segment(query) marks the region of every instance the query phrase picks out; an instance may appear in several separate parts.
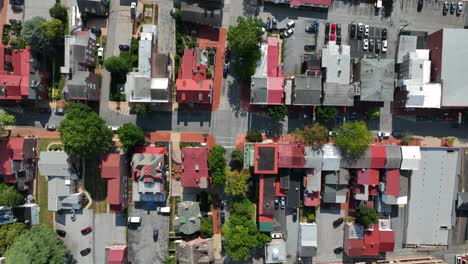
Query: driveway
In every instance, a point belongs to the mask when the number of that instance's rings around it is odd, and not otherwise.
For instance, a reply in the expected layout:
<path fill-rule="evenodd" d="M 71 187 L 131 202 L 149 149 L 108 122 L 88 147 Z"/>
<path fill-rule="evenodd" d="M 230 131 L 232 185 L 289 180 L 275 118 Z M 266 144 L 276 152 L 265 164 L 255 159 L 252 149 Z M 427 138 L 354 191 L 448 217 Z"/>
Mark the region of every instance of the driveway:
<path fill-rule="evenodd" d="M 173 8 L 174 2 L 173 0 L 155 0 L 151 1 L 147 0 L 143 2 L 155 3 L 159 6 L 158 17 L 158 45 L 157 49 L 158 53 L 168 54 L 167 53 L 175 54 L 175 19 L 169 14 Z"/>
<path fill-rule="evenodd" d="M 94 263 L 106 263 L 106 252 L 105 248 L 112 245 L 126 245 L 126 215 L 122 213 L 106 213 L 104 214 L 95 214 L 94 225 L 94 258 Z"/>
<path fill-rule="evenodd" d="M 129 259 L 135 264 L 157 263 L 161 263 L 166 259 L 168 252 L 169 226 L 169 215 L 161 215 L 156 212 L 156 206 L 149 208 L 145 204 L 141 205 L 137 203 L 137 205 L 133 204 L 129 207 L 129 216 L 141 216 L 141 225 L 134 227 L 129 227 L 128 232 Z M 158 240 L 155 242 L 153 239 L 153 230 L 159 230 Z"/>
<path fill-rule="evenodd" d="M 342 261 L 342 257 L 341 254 L 335 255 L 333 251 L 335 248 L 343 246 L 343 224 L 338 227 L 339 228 L 334 228 L 332 224 L 338 218 L 343 216 L 343 211 L 336 209 L 329 209 L 321 207 L 320 209 L 316 211 L 316 218 L 318 233 L 318 244 L 316 261 Z"/>
<path fill-rule="evenodd" d="M 295 260 L 297 255 L 298 237 L 299 227 L 299 223 L 297 218 L 295 223 L 293 220 L 293 211 L 296 210 L 297 215 L 299 215 L 297 212 L 297 208 L 295 209 L 288 209 L 287 212 L 286 217 L 287 239 L 286 243 L 287 251 L 287 255 L 291 260 Z"/>

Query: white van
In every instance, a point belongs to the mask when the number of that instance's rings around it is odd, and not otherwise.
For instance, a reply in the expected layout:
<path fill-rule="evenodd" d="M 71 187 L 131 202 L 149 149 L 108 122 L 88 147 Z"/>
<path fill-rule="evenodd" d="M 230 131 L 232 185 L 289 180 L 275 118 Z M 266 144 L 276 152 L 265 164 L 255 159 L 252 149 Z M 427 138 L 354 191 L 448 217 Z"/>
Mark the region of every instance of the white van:
<path fill-rule="evenodd" d="M 128 222 L 131 224 L 141 224 L 141 217 L 128 217 Z"/>
<path fill-rule="evenodd" d="M 290 29 L 288 28 L 291 28 L 295 27 L 295 21 L 293 20 L 291 20 L 287 23 L 286 28 Z"/>
<path fill-rule="evenodd" d="M 172 208 L 169 207 L 158 207 L 157 210 L 158 213 L 166 213 L 166 214 L 170 213 L 170 209 Z"/>

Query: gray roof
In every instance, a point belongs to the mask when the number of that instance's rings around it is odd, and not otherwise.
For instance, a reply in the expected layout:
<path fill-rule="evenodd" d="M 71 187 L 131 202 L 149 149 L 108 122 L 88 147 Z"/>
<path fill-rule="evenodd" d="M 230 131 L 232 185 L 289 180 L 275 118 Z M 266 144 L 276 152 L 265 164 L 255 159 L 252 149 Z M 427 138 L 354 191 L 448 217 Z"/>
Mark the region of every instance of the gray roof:
<path fill-rule="evenodd" d="M 314 223 L 309 224 L 307 223 L 300 223 L 299 226 L 299 242 L 298 249 L 300 258 L 301 257 L 311 257 L 316 256 L 317 242 L 317 225 Z"/>
<path fill-rule="evenodd" d="M 394 74 L 394 70 L 395 64 L 393 59 L 372 59 L 364 58 L 359 63 L 360 67 L 359 78 L 361 83 L 360 96 L 360 101 L 393 101 L 394 87 L 395 83 L 394 82 L 395 78 Z"/>
<path fill-rule="evenodd" d="M 61 177 L 52 177 L 48 176 L 48 211 L 58 211 L 62 209 L 80 208 L 81 194 L 74 193 L 75 187 L 75 181 Z M 66 182 L 69 181 L 69 183 Z"/>
<path fill-rule="evenodd" d="M 460 210 L 468 210 L 468 192 L 459 192 L 457 195 L 457 209 Z"/>
<path fill-rule="evenodd" d="M 164 182 L 165 175 L 163 171 L 164 163 L 164 155 L 158 154 L 147 154 L 135 153 L 132 158 L 132 172 L 136 177 L 136 181 L 133 185 L 132 189 L 133 201 L 153 201 L 160 202 L 165 201 L 166 193 L 163 182 Z M 145 178 L 151 178 L 151 182 L 145 182 Z"/>
<path fill-rule="evenodd" d="M 106 11 L 104 2 L 101 0 L 77 0 L 77 2 L 80 12 L 87 12 L 93 15 L 100 16 L 104 16 Z"/>
<path fill-rule="evenodd" d="M 328 106 L 354 106 L 354 96 L 356 88 L 354 88 L 360 84 L 347 84 L 327 83 L 323 83 L 323 105 Z"/>
<path fill-rule="evenodd" d="M 204 25 L 220 28 L 222 25 L 222 20 L 223 14 L 222 9 L 223 5 L 223 1 L 200 1 L 200 3 L 192 3 L 192 1 L 185 1 L 181 3 L 181 14 L 182 20 Z M 209 5 L 209 3 L 214 3 L 213 5 Z"/>
<path fill-rule="evenodd" d="M 453 107 L 457 107 L 468 106 L 468 74 L 465 72 L 468 67 L 468 41 L 468 30 L 464 29 L 448 28 L 444 28 L 443 31 L 442 47 L 441 70 L 442 92 L 442 106 Z"/>
<path fill-rule="evenodd" d="M 452 225 L 453 210 L 455 194 L 455 184 L 457 176 L 460 172 L 460 157 L 458 149 L 438 148 L 421 148 L 421 166 L 418 170 L 414 170 L 410 179 L 410 196 L 407 213 L 407 223 L 405 244 L 432 244 L 447 245 L 449 233 Z"/>
<path fill-rule="evenodd" d="M 251 85 L 251 94 L 250 98 L 252 104 L 267 104 L 268 91 L 267 90 L 267 83 L 268 85 L 267 77 L 256 77 L 254 76 L 250 79 L 252 80 Z"/>
<path fill-rule="evenodd" d="M 371 148 L 367 148 L 367 149 L 364 154 L 359 157 L 358 159 L 354 159 L 349 157 L 343 157 L 341 160 L 341 167 L 346 168 L 371 168 L 372 158 Z"/>
<path fill-rule="evenodd" d="M 401 35 L 400 34 L 399 39 L 397 57 L 397 62 L 398 64 L 403 62 L 403 57 L 406 55 L 410 52 L 415 52 L 417 47 L 417 36 Z"/>
<path fill-rule="evenodd" d="M 168 71 L 169 57 L 167 54 L 163 54 L 160 53 L 156 54 L 154 69 L 154 76 L 152 77 L 159 78 L 163 78 L 168 77 Z"/>
<path fill-rule="evenodd" d="M 174 227 L 177 231 L 182 233 L 188 235 L 192 234 L 196 232 L 200 229 L 200 218 L 201 216 L 199 204 L 198 202 L 185 201 L 178 204 L 178 210 L 176 218 L 174 220 Z"/>
<path fill-rule="evenodd" d="M 279 263 L 286 262 L 286 254 L 287 256 L 286 250 L 286 246 L 285 241 L 281 240 L 273 240 L 273 241 L 265 245 L 265 263 Z"/>
<path fill-rule="evenodd" d="M 402 157 L 401 152 L 400 146 L 392 145 L 388 145 L 390 146 L 386 146 L 386 152 L 387 156 L 385 169 L 386 168 L 400 168 L 401 164 Z"/>
<path fill-rule="evenodd" d="M 326 171 L 322 172 L 326 184 L 348 184 L 349 175 L 349 171 L 346 169 L 341 168 L 337 171 Z"/>
<path fill-rule="evenodd" d="M 66 99 L 75 99 L 82 100 L 99 101 L 99 77 L 95 74 L 91 72 L 87 71 L 80 71 L 82 70 L 74 72 L 72 75 L 72 79 L 67 79 L 63 91 Z"/>
<path fill-rule="evenodd" d="M 343 45 L 339 46 L 334 42 L 330 42 L 327 47 L 322 49 L 322 67 L 326 69 L 326 83 L 331 83 L 342 84 L 346 85 L 350 83 L 351 70 L 350 69 L 350 45 Z"/>
<path fill-rule="evenodd" d="M 336 184 L 325 184 L 324 187 L 323 194 L 323 198 L 322 198 L 325 203 L 345 203 L 347 199 L 347 197 L 348 189 L 346 185 Z"/>
<path fill-rule="evenodd" d="M 335 171 L 339 170 L 340 168 L 341 153 L 340 152 L 336 147 L 335 145 L 330 144 L 326 144 L 322 146 L 323 154 L 323 165 L 322 170 Z"/>
<path fill-rule="evenodd" d="M 139 48 L 138 52 L 139 56 L 138 63 L 138 72 L 142 75 L 149 78 L 151 77 L 151 66 L 152 46 L 152 40 L 146 39 L 148 40 L 140 40 L 139 43 Z"/>
<path fill-rule="evenodd" d="M 197 239 L 189 241 L 183 241 L 181 240 L 176 243 L 176 254 L 178 263 L 183 264 L 188 264 L 209 263 L 214 261 L 214 245 L 213 238 L 209 238 L 205 239 L 201 238 L 197 238 Z"/>
<path fill-rule="evenodd" d="M 305 146 L 304 151 L 305 155 L 304 156 L 305 162 L 304 167 L 308 167 L 309 168 L 311 167 L 316 168 L 322 168 L 323 156 L 323 152 L 321 148 L 317 147 Z"/>
<path fill-rule="evenodd" d="M 49 151 L 47 152 L 41 152 L 38 164 L 39 166 L 39 173 L 43 176 L 55 176 L 67 178 L 72 177 L 72 175 L 76 175 L 71 168 L 68 159 L 68 154 L 62 151 L 54 152 L 56 151 Z"/>
<path fill-rule="evenodd" d="M 294 87 L 292 97 L 292 105 L 320 105 L 321 100 L 322 88 L 322 80 L 321 76 L 316 77 L 302 76 L 297 76 L 294 80 Z"/>

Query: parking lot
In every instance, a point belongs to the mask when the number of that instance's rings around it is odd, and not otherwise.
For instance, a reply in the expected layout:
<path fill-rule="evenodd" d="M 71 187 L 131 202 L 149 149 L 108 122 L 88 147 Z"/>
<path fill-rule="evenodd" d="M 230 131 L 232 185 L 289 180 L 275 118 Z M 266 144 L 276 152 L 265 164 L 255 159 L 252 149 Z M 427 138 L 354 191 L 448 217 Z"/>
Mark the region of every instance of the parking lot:
<path fill-rule="evenodd" d="M 105 248 L 111 245 L 126 245 L 126 213 L 107 213 L 105 214 L 94 214 L 94 226 L 97 227 L 93 229 L 94 235 L 94 263 L 106 263 L 106 252 Z"/>
<path fill-rule="evenodd" d="M 374 41 L 374 46 L 372 51 L 369 43 L 367 51 L 363 50 L 364 42 L 364 38 L 358 39 L 356 34 L 354 38 L 350 39 L 349 43 L 351 47 L 351 58 L 360 58 L 366 56 L 368 57 L 377 56 L 384 59 L 387 58 L 387 54 L 389 53 L 387 46 L 387 52 L 384 53 L 380 50 L 377 52 L 376 48 L 378 40 L 382 41 L 382 32 L 383 28 L 379 28 L 370 26 L 369 30 L 369 34 L 368 38 L 369 42 L 372 40 Z M 358 26 L 356 23 L 356 29 Z"/>
<path fill-rule="evenodd" d="M 318 244 L 316 261 L 342 261 L 342 254 L 334 254 L 334 249 L 343 246 L 343 224 L 336 228 L 333 227 L 333 222 L 339 218 L 339 217 L 343 217 L 343 211 L 336 209 L 329 209 L 322 207 L 316 211 L 316 218 L 318 233 L 318 239 L 317 244 Z"/>
<path fill-rule="evenodd" d="M 145 204 L 136 203 L 138 205 L 132 204 L 129 208 L 129 216 L 137 216 L 141 217 L 141 224 L 137 226 L 131 226 L 128 230 L 128 236 L 129 258 L 134 264 L 153 263 L 161 263 L 166 259 L 168 252 L 169 226 L 169 215 L 161 215 L 156 212 L 156 206 L 149 207 Z M 153 230 L 159 230 L 157 241 L 153 240 Z"/>

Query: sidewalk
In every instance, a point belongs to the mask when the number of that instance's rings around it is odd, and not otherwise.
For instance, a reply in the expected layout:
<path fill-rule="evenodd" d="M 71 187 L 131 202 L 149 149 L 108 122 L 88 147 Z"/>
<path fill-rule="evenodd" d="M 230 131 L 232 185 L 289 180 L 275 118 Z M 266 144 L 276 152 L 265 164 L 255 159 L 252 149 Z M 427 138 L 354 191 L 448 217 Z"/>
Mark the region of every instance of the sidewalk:
<path fill-rule="evenodd" d="M 213 100 L 212 103 L 212 112 L 217 111 L 219 107 L 223 80 L 224 55 L 224 51 L 226 46 L 227 28 L 221 28 L 219 34 L 219 38 L 217 43 L 216 58 L 214 78 Z"/>

